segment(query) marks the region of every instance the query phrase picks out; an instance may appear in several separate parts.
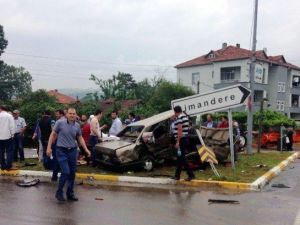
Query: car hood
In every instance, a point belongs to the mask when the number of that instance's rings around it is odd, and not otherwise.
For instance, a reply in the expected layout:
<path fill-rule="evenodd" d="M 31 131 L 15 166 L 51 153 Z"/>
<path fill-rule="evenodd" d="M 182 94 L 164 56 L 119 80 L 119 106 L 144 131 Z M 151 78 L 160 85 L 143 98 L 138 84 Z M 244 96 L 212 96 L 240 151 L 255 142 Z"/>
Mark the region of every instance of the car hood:
<path fill-rule="evenodd" d="M 121 148 L 126 147 L 132 145 L 136 145 L 132 143 L 127 141 L 121 140 L 117 140 L 119 141 L 112 141 L 102 142 L 98 144 L 95 146 L 96 150 L 97 151 L 101 153 L 106 155 L 115 156 L 115 151 Z"/>

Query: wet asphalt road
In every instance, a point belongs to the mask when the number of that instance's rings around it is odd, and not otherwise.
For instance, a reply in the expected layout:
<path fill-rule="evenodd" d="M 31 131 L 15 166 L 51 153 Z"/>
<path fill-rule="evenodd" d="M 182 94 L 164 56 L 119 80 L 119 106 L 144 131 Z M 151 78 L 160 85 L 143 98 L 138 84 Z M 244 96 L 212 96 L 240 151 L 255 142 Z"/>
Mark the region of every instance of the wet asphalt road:
<path fill-rule="evenodd" d="M 215 225 L 249 225 L 262 224 L 269 225 L 299 224 L 296 220 L 300 206 L 300 159 L 286 170 L 272 183 L 283 183 L 292 188 L 278 189 L 267 186 L 263 192 L 247 193 L 221 193 L 217 191 L 187 189 L 187 190 L 171 187 L 160 189 L 156 187 L 146 188 L 122 187 L 107 185 L 101 185 L 97 187 L 88 185 L 77 185 L 75 189 L 80 202 L 72 202 L 58 203 L 53 196 L 57 185 L 43 181 L 38 186 L 27 188 L 22 188 L 15 185 L 15 179 L 0 178 L 0 224 L 22 225 L 27 224 L 41 225 L 45 224 L 54 225 L 100 224 L 111 225 L 139 225 L 143 224 L 152 225 L 196 224 Z M 208 204 L 209 198 L 238 200 L 241 204 Z M 100 197 L 104 200 L 94 200 Z"/>

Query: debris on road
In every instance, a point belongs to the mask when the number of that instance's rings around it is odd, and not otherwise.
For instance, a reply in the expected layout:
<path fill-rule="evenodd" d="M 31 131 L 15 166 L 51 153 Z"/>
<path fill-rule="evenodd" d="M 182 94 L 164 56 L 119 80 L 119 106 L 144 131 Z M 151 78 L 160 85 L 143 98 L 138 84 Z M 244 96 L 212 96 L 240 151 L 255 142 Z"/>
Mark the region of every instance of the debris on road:
<path fill-rule="evenodd" d="M 17 181 L 16 184 L 17 186 L 22 187 L 30 187 L 35 186 L 40 183 L 40 180 L 38 179 L 33 179 L 31 180 L 27 180 Z"/>
<path fill-rule="evenodd" d="M 78 185 L 83 185 L 84 183 L 82 179 L 81 181 L 76 184 Z"/>
<path fill-rule="evenodd" d="M 258 164 L 255 166 L 253 167 L 259 168 L 266 167 L 266 165 L 264 164 Z"/>
<path fill-rule="evenodd" d="M 217 203 L 232 204 L 240 204 L 240 202 L 236 200 L 230 200 L 216 199 L 208 199 L 208 201 L 211 205 L 213 203 Z"/>
<path fill-rule="evenodd" d="M 278 184 L 272 184 L 272 187 L 281 188 L 290 188 L 290 187 L 285 185 L 285 184 L 280 183 Z"/>
<path fill-rule="evenodd" d="M 95 200 L 105 200 L 102 198 L 95 198 Z"/>
<path fill-rule="evenodd" d="M 36 166 L 38 164 L 36 163 L 30 162 L 26 162 L 23 166 L 23 167 L 32 166 Z"/>

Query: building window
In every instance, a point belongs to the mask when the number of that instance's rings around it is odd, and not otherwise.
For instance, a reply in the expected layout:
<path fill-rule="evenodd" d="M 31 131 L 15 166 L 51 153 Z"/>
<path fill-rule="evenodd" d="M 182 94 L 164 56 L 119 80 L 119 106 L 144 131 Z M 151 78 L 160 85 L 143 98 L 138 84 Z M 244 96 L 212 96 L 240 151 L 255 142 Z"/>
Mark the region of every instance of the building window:
<path fill-rule="evenodd" d="M 208 58 L 215 58 L 215 54 L 214 53 L 210 53 L 208 56 Z"/>
<path fill-rule="evenodd" d="M 278 92 L 285 92 L 285 82 L 278 82 Z"/>
<path fill-rule="evenodd" d="M 200 73 L 198 72 L 196 73 L 192 73 L 192 85 L 197 85 L 197 84 L 200 80 Z"/>
<path fill-rule="evenodd" d="M 263 100 L 264 96 L 264 91 L 254 91 L 254 102 L 261 102 Z"/>
<path fill-rule="evenodd" d="M 285 101 L 283 101 L 277 100 L 276 110 L 277 109 L 279 111 L 284 111 L 285 107 Z"/>
<path fill-rule="evenodd" d="M 221 68 L 221 83 L 233 82 L 234 81 L 239 81 L 240 75 L 240 67 L 230 67 L 226 68 Z"/>
<path fill-rule="evenodd" d="M 291 106 L 294 107 L 299 107 L 299 95 L 292 95 L 291 98 Z"/>
<path fill-rule="evenodd" d="M 292 85 L 293 87 L 297 87 L 300 86 L 300 76 L 294 76 L 296 75 L 293 76 Z"/>

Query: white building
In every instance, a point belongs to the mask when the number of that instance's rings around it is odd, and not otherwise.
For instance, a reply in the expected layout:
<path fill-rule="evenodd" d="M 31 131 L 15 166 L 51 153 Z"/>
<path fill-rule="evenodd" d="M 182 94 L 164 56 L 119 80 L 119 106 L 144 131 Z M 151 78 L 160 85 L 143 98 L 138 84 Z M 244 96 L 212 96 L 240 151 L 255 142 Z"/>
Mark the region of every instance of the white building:
<path fill-rule="evenodd" d="M 191 87 L 197 94 L 198 88 L 200 93 L 209 91 L 220 88 L 239 83 L 249 88 L 249 83 L 250 61 L 251 51 L 241 48 L 239 44 L 235 46 L 228 46 L 224 42 L 220 50 L 211 50 L 206 54 L 188 61 L 176 65 L 177 71 L 177 81 L 186 86 Z M 257 110 L 260 102 L 263 98 L 268 98 L 270 104 L 272 109 L 280 111 L 292 118 L 300 120 L 300 67 L 287 63 L 282 55 L 276 56 L 267 56 L 266 50 L 256 51 L 256 56 L 254 95 L 254 102 L 255 110 Z"/>

